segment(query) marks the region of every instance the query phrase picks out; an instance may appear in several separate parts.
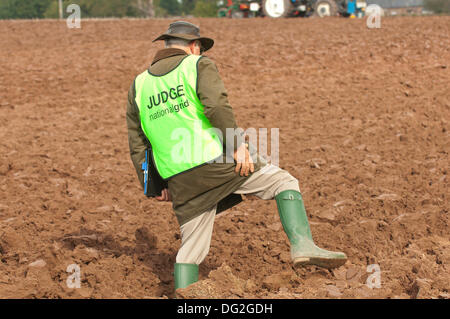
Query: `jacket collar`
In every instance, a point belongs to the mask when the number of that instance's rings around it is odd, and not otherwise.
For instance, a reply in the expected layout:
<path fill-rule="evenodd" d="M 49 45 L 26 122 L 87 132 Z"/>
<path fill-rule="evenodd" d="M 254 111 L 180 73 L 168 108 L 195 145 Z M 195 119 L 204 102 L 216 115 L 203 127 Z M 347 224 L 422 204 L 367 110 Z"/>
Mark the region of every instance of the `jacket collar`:
<path fill-rule="evenodd" d="M 152 65 L 161 60 L 170 57 L 180 55 L 186 55 L 188 54 L 184 51 L 180 49 L 174 48 L 165 48 L 160 50 L 156 53 L 152 63 L 150 64 Z"/>

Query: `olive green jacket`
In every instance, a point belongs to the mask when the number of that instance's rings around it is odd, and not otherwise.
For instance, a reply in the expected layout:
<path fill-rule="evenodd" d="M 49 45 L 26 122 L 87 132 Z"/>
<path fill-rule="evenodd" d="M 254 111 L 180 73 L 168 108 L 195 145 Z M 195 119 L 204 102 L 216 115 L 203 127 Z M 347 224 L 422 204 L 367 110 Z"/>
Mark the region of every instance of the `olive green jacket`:
<path fill-rule="evenodd" d="M 234 172 L 236 163 L 227 163 L 209 163 L 174 176 L 167 181 L 170 194 L 172 198 L 173 208 L 180 226 L 209 209 L 214 205 L 218 204 L 218 212 L 230 208 L 242 200 L 240 195 L 233 194 L 249 177 L 241 176 Z M 224 138 L 222 145 L 226 145 L 226 128 L 237 128 L 233 112 L 228 100 L 226 91 L 216 66 L 212 60 L 203 55 L 198 64 L 198 79 L 197 94 L 204 108 L 204 113 L 213 126 L 221 130 Z M 126 115 L 130 152 L 131 158 L 142 186 L 143 186 L 143 177 L 141 165 L 145 158 L 145 149 L 152 146 L 141 129 L 141 123 L 138 108 L 135 101 L 135 92 L 134 81 L 129 91 Z M 169 48 L 158 51 L 149 69 L 152 74 L 162 75 L 175 68 L 186 55 L 184 51 L 179 49 Z M 251 147 L 250 152 L 255 165 L 256 172 L 265 161 L 258 157 L 255 149 Z M 242 143 L 235 139 L 235 149 Z"/>

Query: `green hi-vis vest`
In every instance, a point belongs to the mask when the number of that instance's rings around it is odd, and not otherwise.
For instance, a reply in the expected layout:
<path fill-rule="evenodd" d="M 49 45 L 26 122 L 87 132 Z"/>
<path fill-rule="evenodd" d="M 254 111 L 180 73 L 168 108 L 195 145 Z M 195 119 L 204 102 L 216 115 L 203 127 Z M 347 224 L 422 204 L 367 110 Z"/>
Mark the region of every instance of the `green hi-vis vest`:
<path fill-rule="evenodd" d="M 187 55 L 174 70 L 160 76 L 151 74 L 148 70 L 138 75 L 135 81 L 136 96 L 135 100 L 139 109 L 142 129 L 152 146 L 154 163 L 159 173 L 164 180 L 178 174 L 221 157 L 223 150 L 220 131 L 214 129 L 204 114 L 204 108 L 197 95 L 197 64 L 201 56 Z"/>

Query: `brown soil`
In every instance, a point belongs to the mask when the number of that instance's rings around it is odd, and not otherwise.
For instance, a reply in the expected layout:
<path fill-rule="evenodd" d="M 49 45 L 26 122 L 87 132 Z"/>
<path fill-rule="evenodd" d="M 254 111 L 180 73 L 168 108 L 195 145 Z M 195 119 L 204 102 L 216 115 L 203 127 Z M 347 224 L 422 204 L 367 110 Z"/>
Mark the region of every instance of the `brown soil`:
<path fill-rule="evenodd" d="M 214 38 L 217 45 L 207 54 L 216 62 L 225 82 L 239 125 L 244 128 L 280 127 L 280 166 L 299 179 L 315 240 L 323 248 L 344 251 L 349 257 L 348 263 L 333 272 L 316 268 L 293 269 L 290 262 L 288 241 L 281 227 L 274 202 L 250 198 L 217 218 L 209 254 L 200 268 L 200 282 L 180 291 L 178 297 L 309 298 L 372 298 L 449 298 L 450 264 L 448 169 L 450 102 L 450 17 L 383 18 L 381 29 L 367 29 L 364 20 L 334 19 L 194 19 L 204 34 Z M 111 20 L 107 21 L 83 21 L 81 30 L 67 28 L 64 21 L 0 21 L 0 285 L 0 298 L 45 297 L 174 298 L 173 265 L 180 242 L 179 229 L 170 204 L 144 198 L 129 157 L 125 113 L 127 91 L 134 77 L 148 66 L 159 45 L 150 41 L 167 28 L 169 20 Z M 67 268 L 71 263 L 81 266 L 81 289 L 70 289 L 66 287 Z M 369 289 L 366 284 L 370 264 L 378 264 L 381 271 L 381 288 Z"/>

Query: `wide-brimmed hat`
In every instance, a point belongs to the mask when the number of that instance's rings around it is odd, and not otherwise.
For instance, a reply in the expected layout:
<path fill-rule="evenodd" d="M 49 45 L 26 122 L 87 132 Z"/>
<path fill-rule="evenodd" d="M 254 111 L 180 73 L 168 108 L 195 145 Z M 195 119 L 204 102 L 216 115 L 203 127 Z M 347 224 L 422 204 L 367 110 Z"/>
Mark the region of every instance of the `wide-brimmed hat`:
<path fill-rule="evenodd" d="M 153 42 L 160 40 L 164 40 L 172 38 L 176 38 L 183 39 L 191 41 L 198 40 L 201 42 L 204 51 L 209 50 L 214 44 L 214 40 L 210 38 L 200 36 L 200 31 L 199 27 L 195 25 L 188 22 L 182 21 L 175 21 L 177 22 L 171 23 L 167 31 L 163 34 L 156 38 Z"/>

